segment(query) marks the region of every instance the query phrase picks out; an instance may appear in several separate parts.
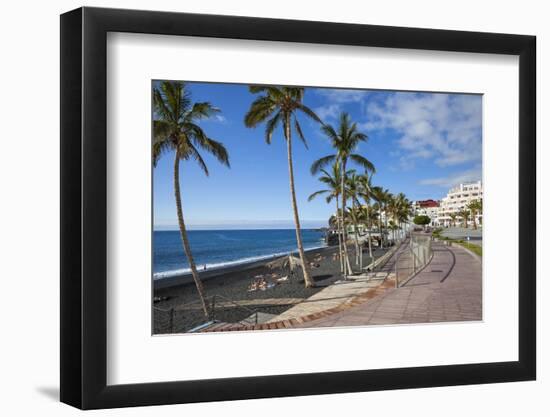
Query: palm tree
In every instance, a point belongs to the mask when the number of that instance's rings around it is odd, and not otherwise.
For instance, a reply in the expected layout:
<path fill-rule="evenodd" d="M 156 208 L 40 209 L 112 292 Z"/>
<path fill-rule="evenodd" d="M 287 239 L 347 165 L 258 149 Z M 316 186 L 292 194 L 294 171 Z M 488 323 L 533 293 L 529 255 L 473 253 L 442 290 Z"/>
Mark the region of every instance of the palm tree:
<path fill-rule="evenodd" d="M 373 256 L 371 238 L 370 217 L 370 201 L 373 196 L 372 176 L 367 172 L 360 177 L 360 193 L 365 202 L 365 212 L 366 220 L 368 227 L 367 231 L 368 235 L 368 239 L 369 257 L 372 262 Z"/>
<path fill-rule="evenodd" d="M 406 197 L 403 193 L 399 193 L 395 198 L 396 211 L 395 214 L 396 220 L 399 226 L 400 230 L 402 234 L 404 233 L 403 224 L 407 223 L 412 212 L 412 204 Z"/>
<path fill-rule="evenodd" d="M 392 232 L 392 238 L 394 242 L 395 245 L 396 243 L 396 231 L 399 227 L 393 219 L 389 221 L 389 228 Z"/>
<path fill-rule="evenodd" d="M 373 203 L 371 206 L 372 212 L 372 216 L 368 216 L 373 218 L 372 219 L 372 223 L 373 221 L 376 225 L 380 234 L 380 241 L 379 246 L 381 249 L 382 245 L 382 232 L 381 221 L 382 223 L 381 214 L 382 211 L 380 203 L 375 199 L 374 194 L 373 194 Z M 373 193 L 374 193 L 374 191 L 376 187 L 373 187 Z"/>
<path fill-rule="evenodd" d="M 265 136 L 266 144 L 271 144 L 272 136 L 278 125 L 282 124 L 284 136 L 286 141 L 291 201 L 296 231 L 297 244 L 306 287 L 316 286 L 310 275 L 308 263 L 304 253 L 298 209 L 296 201 L 292 152 L 292 125 L 298 138 L 308 147 L 297 117 L 298 112 L 306 115 L 315 121 L 321 123 L 320 119 L 313 111 L 303 104 L 304 88 L 299 88 L 268 86 L 250 86 L 249 91 L 253 94 L 261 94 L 252 104 L 245 117 L 244 121 L 246 126 L 252 128 L 266 121 Z"/>
<path fill-rule="evenodd" d="M 347 216 L 348 221 L 354 228 L 355 253 L 355 264 L 360 266 L 360 258 L 362 258 L 362 251 L 360 247 L 359 238 L 359 225 L 363 219 L 363 214 L 359 207 L 354 204 L 353 206 L 347 209 L 346 218 Z"/>
<path fill-rule="evenodd" d="M 386 213 L 386 227 L 388 227 L 388 219 L 390 222 L 390 230 L 392 230 L 392 240 L 395 245 L 396 241 L 395 231 L 397 227 L 395 221 L 397 214 L 398 209 L 396 197 L 391 193 L 386 194 L 386 203 L 385 207 Z"/>
<path fill-rule="evenodd" d="M 181 197 L 180 177 L 179 170 L 180 160 L 187 160 L 194 159 L 205 174 L 209 174 L 208 169 L 199 151 L 201 150 L 210 153 L 221 163 L 229 167 L 229 157 L 226 149 L 223 144 L 210 138 L 196 122 L 202 119 L 206 119 L 220 111 L 207 102 L 201 102 L 193 103 L 189 92 L 183 82 L 164 81 L 153 88 L 154 115 L 153 128 L 153 165 L 156 166 L 158 161 L 163 154 L 169 151 L 174 151 L 175 156 L 173 170 L 174 190 L 178 223 L 183 246 L 202 305 L 205 315 L 209 318 L 209 313 L 205 298 L 204 289 L 194 261 L 185 225 Z"/>
<path fill-rule="evenodd" d="M 467 223 L 469 215 L 469 211 L 464 208 L 463 208 L 458 211 L 458 216 L 462 218 L 464 228 L 467 228 Z"/>
<path fill-rule="evenodd" d="M 453 227 L 456 227 L 456 223 L 457 213 L 450 213 L 449 216 L 451 219 L 451 223 Z"/>
<path fill-rule="evenodd" d="M 467 207 L 470 211 L 473 222 L 473 227 L 475 231 L 477 228 L 476 220 L 476 216 L 480 213 L 482 209 L 482 205 L 481 200 L 473 200 L 475 201 L 470 202 Z"/>
<path fill-rule="evenodd" d="M 326 202 L 329 203 L 334 199 L 336 203 L 336 216 L 332 216 L 328 223 L 331 225 L 335 224 L 338 231 L 339 255 L 342 273 L 344 271 L 342 251 L 341 218 L 341 212 L 339 205 L 338 196 L 340 195 L 341 185 L 341 179 L 340 181 L 341 173 L 338 162 L 334 162 L 332 166 L 331 173 L 324 169 L 319 170 L 323 175 L 317 179 L 327 186 L 326 188 L 313 193 L 308 197 L 308 201 L 311 201 L 318 196 L 322 195 L 326 195 Z"/>
<path fill-rule="evenodd" d="M 373 199 L 377 202 L 379 214 L 378 217 L 378 223 L 380 235 L 380 239 L 381 247 L 384 247 L 384 242 L 385 240 L 384 235 L 382 232 L 382 210 L 385 214 L 385 226 L 386 224 L 385 230 L 387 230 L 387 212 L 385 206 L 387 201 L 387 197 L 389 193 L 388 189 L 384 190 L 381 186 L 376 186 L 372 188 L 372 195 Z"/>
<path fill-rule="evenodd" d="M 314 175 L 322 168 L 335 161 L 339 161 L 342 174 L 341 180 L 342 182 L 342 212 L 345 216 L 346 208 L 346 192 L 344 184 L 346 177 L 346 172 L 348 161 L 352 161 L 358 165 L 371 172 L 375 172 L 374 166 L 369 160 L 355 152 L 359 144 L 368 140 L 367 135 L 358 131 L 357 124 L 352 122 L 348 113 L 343 112 L 340 116 L 338 128 L 334 129 L 331 125 L 324 124 L 321 129 L 329 139 L 336 153 L 321 158 L 313 163 L 311 167 L 311 173 Z M 347 251 L 347 246 L 346 231 L 344 226 L 343 233 L 343 243 L 345 259 L 349 274 L 352 272 Z"/>
<path fill-rule="evenodd" d="M 354 227 L 355 247 L 355 261 L 356 265 L 360 265 L 360 257 L 362 260 L 362 250 L 360 249 L 358 231 L 358 226 L 362 219 L 362 212 L 359 210 L 361 206 L 359 199 L 360 194 L 361 195 L 362 187 L 361 176 L 356 174 L 355 169 L 350 172 L 346 173 L 346 183 L 347 187 L 346 192 L 350 197 L 352 202 L 352 207 L 347 213 L 350 217 L 352 223 Z"/>

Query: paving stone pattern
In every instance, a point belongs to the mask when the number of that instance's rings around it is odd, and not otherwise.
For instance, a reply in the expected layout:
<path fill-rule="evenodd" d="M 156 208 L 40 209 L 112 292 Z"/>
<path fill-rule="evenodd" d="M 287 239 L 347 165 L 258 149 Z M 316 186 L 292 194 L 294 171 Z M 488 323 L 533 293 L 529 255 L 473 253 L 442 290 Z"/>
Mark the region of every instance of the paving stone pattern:
<path fill-rule="evenodd" d="M 482 320 L 482 270 L 481 259 L 460 247 L 450 247 L 443 244 L 433 242 L 434 256 L 432 262 L 416 276 L 406 283 L 403 287 L 391 289 L 366 302 L 336 314 L 305 323 L 296 327 L 313 327 L 392 324 Z"/>

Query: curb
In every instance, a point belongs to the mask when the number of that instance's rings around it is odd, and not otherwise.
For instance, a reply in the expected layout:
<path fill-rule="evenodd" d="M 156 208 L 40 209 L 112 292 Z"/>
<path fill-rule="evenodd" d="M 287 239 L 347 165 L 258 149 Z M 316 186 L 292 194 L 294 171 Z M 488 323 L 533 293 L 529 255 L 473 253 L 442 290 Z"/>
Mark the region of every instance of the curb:
<path fill-rule="evenodd" d="M 454 242 L 452 242 L 451 246 L 460 248 L 464 250 L 477 260 L 482 263 L 482 256 L 480 256 L 475 253 L 474 252 L 458 243 Z"/>

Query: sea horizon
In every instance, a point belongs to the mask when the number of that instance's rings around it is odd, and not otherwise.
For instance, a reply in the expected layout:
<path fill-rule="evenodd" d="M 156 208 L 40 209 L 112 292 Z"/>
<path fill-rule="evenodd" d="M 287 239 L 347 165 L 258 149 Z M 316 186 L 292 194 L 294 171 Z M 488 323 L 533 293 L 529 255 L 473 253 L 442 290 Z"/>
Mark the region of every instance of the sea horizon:
<path fill-rule="evenodd" d="M 208 228 L 206 227 L 198 228 L 190 226 L 186 226 L 186 231 L 224 231 L 247 230 L 295 230 L 295 227 L 224 227 L 216 227 Z M 172 231 L 179 231 L 180 230 L 178 226 L 167 228 L 153 228 L 153 232 Z M 328 228 L 328 224 L 324 226 L 301 226 L 301 230 L 305 230 L 318 229 Z"/>

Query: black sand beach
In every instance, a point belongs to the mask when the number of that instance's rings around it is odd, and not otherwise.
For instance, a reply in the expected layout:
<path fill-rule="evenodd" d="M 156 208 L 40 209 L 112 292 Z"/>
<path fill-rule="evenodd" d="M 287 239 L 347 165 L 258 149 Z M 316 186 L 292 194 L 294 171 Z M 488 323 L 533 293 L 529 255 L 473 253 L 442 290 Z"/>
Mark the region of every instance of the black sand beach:
<path fill-rule="evenodd" d="M 335 257 L 338 252 L 338 247 L 328 247 L 309 251 L 306 256 L 309 262 L 313 264 L 310 270 L 316 284 L 315 288 L 305 288 L 301 270 L 298 268 L 295 274 L 289 274 L 289 269 L 279 267 L 271 268 L 267 265 L 274 260 L 264 261 L 250 265 L 230 268 L 223 270 L 201 272 L 208 304 L 215 303 L 214 314 L 216 320 L 227 322 L 235 322 L 247 319 L 256 320 L 256 312 L 265 319 L 272 315 L 280 314 L 297 303 L 311 296 L 341 278 L 339 260 Z M 206 322 L 194 283 L 188 279 L 187 283 L 166 288 L 155 288 L 154 292 L 153 315 L 154 319 L 153 334 L 185 332 Z M 350 260 L 354 269 L 358 271 L 359 267 L 354 265 L 354 251 L 350 246 Z M 363 266 L 369 263 L 368 250 L 364 249 Z M 382 250 L 375 252 L 376 257 L 381 256 Z"/>

